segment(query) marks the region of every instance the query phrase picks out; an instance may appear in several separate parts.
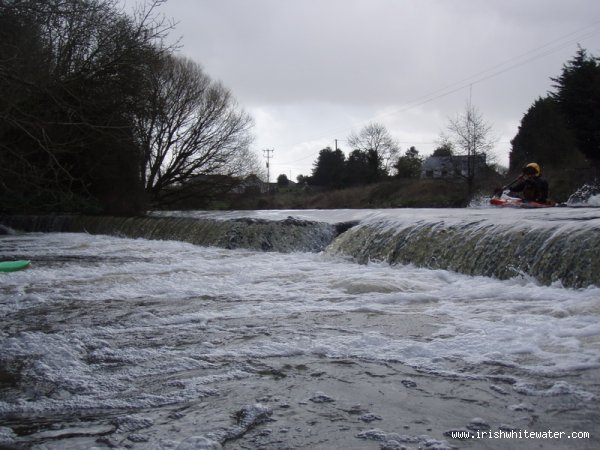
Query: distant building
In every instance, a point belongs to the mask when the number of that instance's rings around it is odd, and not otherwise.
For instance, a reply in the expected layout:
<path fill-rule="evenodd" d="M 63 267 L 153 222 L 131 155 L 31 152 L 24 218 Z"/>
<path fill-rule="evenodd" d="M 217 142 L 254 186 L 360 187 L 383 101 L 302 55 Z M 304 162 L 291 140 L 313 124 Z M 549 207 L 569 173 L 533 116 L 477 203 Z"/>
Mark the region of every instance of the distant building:
<path fill-rule="evenodd" d="M 432 156 L 427 158 L 423 163 L 421 173 L 421 178 L 440 179 L 454 179 L 467 177 L 469 173 L 469 158 L 472 158 L 474 165 L 474 172 L 475 176 L 486 167 L 486 156 L 478 154 L 470 157 L 466 155 L 444 156 Z"/>
<path fill-rule="evenodd" d="M 251 174 L 242 180 L 232 191 L 233 193 L 246 194 L 254 193 L 255 194 L 260 194 L 268 192 L 269 188 L 269 185 L 261 180 L 257 175 Z"/>
<path fill-rule="evenodd" d="M 223 193 L 242 194 L 258 194 L 268 192 L 269 187 L 267 183 L 263 182 L 258 176 L 251 174 L 242 179 L 226 175 L 198 175 L 193 177 L 189 182 L 190 184 L 214 191 L 219 191 Z"/>

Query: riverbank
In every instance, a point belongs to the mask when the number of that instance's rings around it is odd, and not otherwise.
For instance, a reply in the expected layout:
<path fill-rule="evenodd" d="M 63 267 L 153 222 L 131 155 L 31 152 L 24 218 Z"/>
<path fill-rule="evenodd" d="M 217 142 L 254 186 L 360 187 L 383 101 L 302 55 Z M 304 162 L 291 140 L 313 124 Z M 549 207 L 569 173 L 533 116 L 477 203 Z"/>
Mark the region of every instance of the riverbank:
<path fill-rule="evenodd" d="M 383 182 L 342 189 L 330 189 L 314 186 L 272 186 L 270 192 L 261 194 L 256 192 L 245 194 L 228 195 L 207 203 L 203 198 L 190 199 L 178 205 L 171 205 L 171 209 L 207 209 L 226 210 L 285 209 L 396 208 L 455 208 L 466 207 L 479 198 L 488 198 L 494 193 L 495 189 L 508 183 L 508 180 L 493 172 L 488 178 L 476 180 L 473 191 L 469 192 L 465 179 L 392 179 Z M 551 171 L 548 174 L 550 182 L 550 198 L 559 203 L 564 202 L 586 181 L 571 171 Z"/>
<path fill-rule="evenodd" d="M 374 184 L 342 189 L 326 189 L 313 186 L 297 187 L 274 187 L 270 193 L 245 195 L 229 196 L 220 200 L 213 205 L 217 209 L 333 209 L 348 208 L 352 209 L 377 208 L 435 207 L 442 208 L 467 206 L 470 200 L 465 183 L 458 181 L 430 180 L 401 180 L 397 179 Z"/>

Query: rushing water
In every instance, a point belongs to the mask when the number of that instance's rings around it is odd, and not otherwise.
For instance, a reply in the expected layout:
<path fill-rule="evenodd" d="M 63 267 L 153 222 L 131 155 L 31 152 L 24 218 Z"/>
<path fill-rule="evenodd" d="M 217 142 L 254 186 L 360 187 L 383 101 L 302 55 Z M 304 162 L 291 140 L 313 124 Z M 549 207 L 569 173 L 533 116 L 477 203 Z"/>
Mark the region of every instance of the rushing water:
<path fill-rule="evenodd" d="M 315 252 L 325 250 L 331 254 L 348 255 L 360 262 L 385 261 L 391 264 L 414 264 L 420 267 L 450 270 L 471 275 L 481 275 L 507 279 L 522 275 L 530 276 L 545 284 L 559 283 L 568 287 L 600 286 L 600 210 L 593 208 L 553 208 L 545 210 L 468 209 L 464 210 L 396 210 L 270 211 L 215 213 L 168 213 L 147 217 L 92 217 L 80 216 L 0 217 L 0 222 L 26 231 L 81 231 L 138 238 L 178 240 L 201 245 L 215 246 L 231 249 L 241 248 L 285 252 Z"/>
<path fill-rule="evenodd" d="M 558 235 L 594 239 L 600 228 L 595 210 L 556 210 L 540 212 L 452 211 L 298 212 L 194 214 L 195 218 L 225 221 L 241 218 L 281 220 L 289 216 L 331 224 L 352 222 L 353 227 L 336 237 L 329 227 L 319 228 L 332 242 L 322 251 L 265 252 L 258 248 L 225 248 L 196 245 L 178 240 L 152 240 L 79 233 L 19 233 L 0 236 L 0 259 L 32 259 L 30 270 L 0 275 L 0 444 L 20 448 L 250 449 L 549 448 L 599 448 L 600 438 L 600 286 L 566 288 L 560 280 L 544 285 L 531 274 L 515 271 L 502 279 L 406 264 L 389 256 L 388 243 L 398 250 L 399 230 L 429 227 L 503 234 L 543 235 L 546 241 Z M 527 438 L 523 433 L 549 431 L 590 433 L 590 438 Z M 563 252 L 583 252 L 574 240 Z M 516 433 L 497 440 L 484 433 Z M 269 243 L 280 242 L 268 223 Z M 455 431 L 470 433 L 471 438 L 456 439 Z M 289 220 L 284 227 L 308 225 Z"/>

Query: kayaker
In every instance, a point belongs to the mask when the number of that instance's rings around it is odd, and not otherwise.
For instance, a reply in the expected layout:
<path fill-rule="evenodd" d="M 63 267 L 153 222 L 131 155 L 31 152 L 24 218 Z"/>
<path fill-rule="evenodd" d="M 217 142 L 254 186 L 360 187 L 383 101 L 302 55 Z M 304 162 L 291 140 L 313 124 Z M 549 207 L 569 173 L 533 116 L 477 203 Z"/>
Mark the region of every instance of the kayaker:
<path fill-rule="evenodd" d="M 548 183 L 545 179 L 541 177 L 541 168 L 537 163 L 533 162 L 528 164 L 523 168 L 520 180 L 517 184 L 510 187 L 509 196 L 519 197 L 526 201 L 532 201 L 542 203 L 546 203 L 548 199 Z"/>

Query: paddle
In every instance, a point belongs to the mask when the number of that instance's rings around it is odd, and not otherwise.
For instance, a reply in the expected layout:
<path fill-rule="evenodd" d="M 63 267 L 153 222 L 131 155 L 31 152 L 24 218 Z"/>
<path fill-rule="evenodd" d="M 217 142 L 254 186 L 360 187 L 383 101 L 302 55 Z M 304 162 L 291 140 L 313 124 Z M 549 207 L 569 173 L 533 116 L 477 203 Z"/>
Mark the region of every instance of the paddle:
<path fill-rule="evenodd" d="M 506 185 L 501 188 L 495 190 L 492 196 L 497 198 L 500 197 L 505 190 L 508 189 L 518 181 L 519 181 L 523 178 L 522 174 L 508 184 Z"/>

